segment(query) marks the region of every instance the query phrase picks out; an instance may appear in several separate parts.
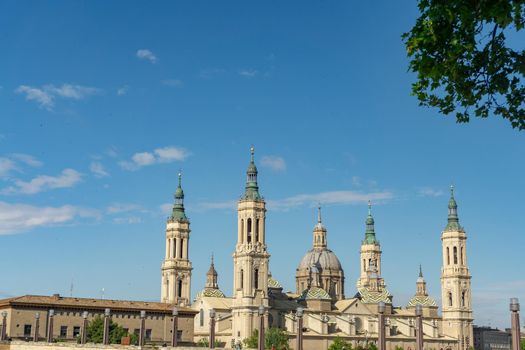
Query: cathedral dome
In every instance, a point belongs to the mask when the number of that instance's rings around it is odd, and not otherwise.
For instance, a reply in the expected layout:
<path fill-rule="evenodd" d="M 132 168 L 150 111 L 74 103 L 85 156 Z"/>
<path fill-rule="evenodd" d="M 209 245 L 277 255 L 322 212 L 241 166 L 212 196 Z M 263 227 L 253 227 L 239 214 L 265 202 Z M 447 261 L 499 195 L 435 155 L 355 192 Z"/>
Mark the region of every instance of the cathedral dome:
<path fill-rule="evenodd" d="M 311 249 L 305 254 L 300 263 L 297 269 L 300 270 L 305 270 L 312 267 L 312 266 L 316 266 L 321 272 L 325 270 L 342 270 L 340 262 L 336 255 L 331 250 L 327 249 Z"/>
<path fill-rule="evenodd" d="M 299 298 L 299 300 L 313 300 L 311 299 L 320 300 L 331 300 L 331 296 L 323 289 L 318 287 L 311 287 L 311 288 L 304 290 L 301 294 Z"/>
<path fill-rule="evenodd" d="M 196 295 L 195 299 L 199 299 L 203 297 L 213 297 L 224 298 L 226 297 L 224 293 L 221 290 L 213 288 L 206 287 Z"/>

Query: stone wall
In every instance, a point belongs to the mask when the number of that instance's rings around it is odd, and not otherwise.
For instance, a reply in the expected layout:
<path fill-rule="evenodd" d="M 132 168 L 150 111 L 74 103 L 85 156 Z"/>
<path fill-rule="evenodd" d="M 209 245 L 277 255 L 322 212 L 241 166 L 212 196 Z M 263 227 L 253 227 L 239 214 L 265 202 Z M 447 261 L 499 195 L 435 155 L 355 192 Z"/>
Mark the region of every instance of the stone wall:
<path fill-rule="evenodd" d="M 19 341 L 13 341 L 11 342 L 0 342 L 0 350 L 76 350 L 100 350 L 105 349 L 110 350 L 137 350 L 141 348 L 137 346 L 110 345 L 94 344 L 84 344 L 84 345 L 69 343 L 52 343 L 38 342 L 38 343 Z M 158 347 L 157 345 L 156 349 L 177 350 L 191 350 L 204 349 L 206 348 L 186 347 Z M 147 349 L 155 349 L 150 346 L 146 346 Z M 216 348 L 217 350 L 221 350 L 220 348 Z"/>

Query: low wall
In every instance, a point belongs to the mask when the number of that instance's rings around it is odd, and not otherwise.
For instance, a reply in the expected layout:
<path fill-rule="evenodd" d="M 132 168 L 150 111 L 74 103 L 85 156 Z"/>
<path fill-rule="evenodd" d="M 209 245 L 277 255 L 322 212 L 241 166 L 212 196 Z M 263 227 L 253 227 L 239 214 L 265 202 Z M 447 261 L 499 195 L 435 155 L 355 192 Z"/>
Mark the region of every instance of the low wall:
<path fill-rule="evenodd" d="M 55 343 L 37 342 L 39 343 L 20 341 L 14 341 L 10 342 L 0 342 L 0 350 L 41 350 L 39 349 L 48 350 L 99 350 L 103 349 L 128 350 L 137 350 L 142 348 L 135 346 L 113 345 L 91 344 L 87 344 L 59 343 Z M 177 347 L 167 347 L 148 345 L 143 348 L 146 349 L 155 349 L 178 350 L 190 350 L 207 349 L 205 348 L 183 346 Z M 216 348 L 217 350 L 221 350 L 221 348 Z"/>

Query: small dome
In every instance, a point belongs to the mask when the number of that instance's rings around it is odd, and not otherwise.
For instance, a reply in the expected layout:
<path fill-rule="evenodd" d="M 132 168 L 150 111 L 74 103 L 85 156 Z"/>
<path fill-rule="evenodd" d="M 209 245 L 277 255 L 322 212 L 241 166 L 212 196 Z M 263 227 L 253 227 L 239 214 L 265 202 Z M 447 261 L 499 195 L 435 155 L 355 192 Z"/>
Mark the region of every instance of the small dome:
<path fill-rule="evenodd" d="M 414 307 L 417 305 L 426 306 L 437 307 L 437 303 L 436 302 L 433 298 L 429 296 L 425 296 L 421 295 L 422 296 L 415 295 L 417 296 L 412 297 L 409 302 L 407 306 L 410 307 Z"/>
<path fill-rule="evenodd" d="M 327 249 L 312 249 L 305 254 L 300 263 L 297 270 L 302 270 L 310 268 L 315 265 L 321 272 L 324 270 L 342 270 L 340 262 L 336 255 L 331 250 Z"/>
<path fill-rule="evenodd" d="M 323 289 L 318 287 L 311 287 L 311 288 L 304 290 L 299 298 L 299 300 L 331 300 L 331 298 L 329 294 Z"/>
<path fill-rule="evenodd" d="M 202 297 L 214 297 L 225 298 L 225 295 L 221 290 L 213 288 L 204 288 L 203 290 L 196 295 L 195 299 L 198 299 Z"/>
<path fill-rule="evenodd" d="M 270 276 L 269 275 L 268 282 L 268 287 L 274 289 L 281 289 L 283 288 L 281 284 L 276 280 Z"/>

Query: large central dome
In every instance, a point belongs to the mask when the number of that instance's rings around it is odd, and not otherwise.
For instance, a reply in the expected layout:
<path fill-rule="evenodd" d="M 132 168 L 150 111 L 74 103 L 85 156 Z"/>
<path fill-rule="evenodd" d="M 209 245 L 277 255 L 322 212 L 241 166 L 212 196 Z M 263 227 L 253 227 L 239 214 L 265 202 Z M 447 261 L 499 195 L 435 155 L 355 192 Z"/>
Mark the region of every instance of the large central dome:
<path fill-rule="evenodd" d="M 341 265 L 339 260 L 335 254 L 331 250 L 324 248 L 326 249 L 312 249 L 307 252 L 302 259 L 297 269 L 301 270 L 310 268 L 311 266 L 315 266 L 319 269 L 321 273 L 327 270 L 341 270 Z"/>

